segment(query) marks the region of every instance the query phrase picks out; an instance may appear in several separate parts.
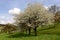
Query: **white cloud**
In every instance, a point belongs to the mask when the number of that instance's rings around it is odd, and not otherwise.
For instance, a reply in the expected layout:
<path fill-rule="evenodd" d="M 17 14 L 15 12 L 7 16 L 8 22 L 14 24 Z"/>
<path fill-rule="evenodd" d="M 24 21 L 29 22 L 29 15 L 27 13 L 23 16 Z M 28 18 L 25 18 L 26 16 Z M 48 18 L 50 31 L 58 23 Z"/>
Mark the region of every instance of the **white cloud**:
<path fill-rule="evenodd" d="M 48 10 L 48 6 L 44 6 L 47 10 Z"/>
<path fill-rule="evenodd" d="M 11 23 L 11 24 L 15 22 L 12 20 L 6 20 L 8 21 L 4 20 L 0 20 L 0 24 L 4 24 Z"/>
<path fill-rule="evenodd" d="M 5 16 L 1 16 L 0 19 L 0 24 L 5 24 L 10 23 L 14 23 L 13 17 L 7 16 L 3 15 Z"/>
<path fill-rule="evenodd" d="M 14 22 L 14 20 L 7 20 L 6 23 L 9 23 L 13 24 Z"/>
<path fill-rule="evenodd" d="M 2 19 L 6 18 L 6 16 L 1 16 L 0 19 Z"/>
<path fill-rule="evenodd" d="M 14 9 L 10 9 L 8 12 L 11 14 L 19 14 L 20 13 L 20 9 L 18 8 L 12 8 Z"/>
<path fill-rule="evenodd" d="M 16 21 L 12 18 L 9 19 L 11 20 L 7 20 L 7 23 L 11 23 L 11 24 L 15 22 Z"/>
<path fill-rule="evenodd" d="M 0 24 L 5 24 L 5 21 L 1 20 L 0 19 Z"/>
<path fill-rule="evenodd" d="M 10 16 L 6 15 L 0 15 L 0 24 L 4 24 L 11 23 L 11 24 L 15 22 L 14 21 L 13 16 L 8 15 Z M 19 14 L 20 13 L 20 9 L 18 8 L 14 8 L 8 11 L 10 14 Z"/>

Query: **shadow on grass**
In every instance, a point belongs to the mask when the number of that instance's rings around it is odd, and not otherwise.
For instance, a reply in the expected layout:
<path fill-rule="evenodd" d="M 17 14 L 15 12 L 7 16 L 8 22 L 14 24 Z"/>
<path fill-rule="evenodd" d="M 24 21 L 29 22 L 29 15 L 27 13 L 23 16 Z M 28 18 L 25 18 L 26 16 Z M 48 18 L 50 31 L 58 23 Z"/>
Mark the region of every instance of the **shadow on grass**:
<path fill-rule="evenodd" d="M 8 38 L 18 38 L 27 37 L 31 37 L 35 35 L 31 35 L 20 33 L 16 33 L 18 34 L 13 34 L 8 36 Z"/>
<path fill-rule="evenodd" d="M 7 36 L 9 38 L 18 38 L 29 37 L 36 37 L 34 35 L 30 35 L 21 33 L 16 33 L 18 34 L 15 34 Z M 56 33 L 41 33 L 36 36 L 45 35 L 60 35 L 60 34 Z"/>

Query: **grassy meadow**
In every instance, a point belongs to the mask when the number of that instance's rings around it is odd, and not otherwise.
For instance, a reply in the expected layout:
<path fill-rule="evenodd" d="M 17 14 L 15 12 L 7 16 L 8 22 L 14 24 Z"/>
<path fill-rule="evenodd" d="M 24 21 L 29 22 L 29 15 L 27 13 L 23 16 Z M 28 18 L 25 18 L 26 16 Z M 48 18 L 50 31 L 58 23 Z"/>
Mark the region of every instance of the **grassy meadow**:
<path fill-rule="evenodd" d="M 38 27 L 37 34 L 39 35 L 35 36 L 34 36 L 33 32 L 31 33 L 33 34 L 29 35 L 25 33 L 26 34 L 19 33 L 15 33 L 10 35 L 5 33 L 0 34 L 0 40 L 60 40 L 60 23 L 59 23 L 54 26 L 56 27 L 47 28 L 43 29 L 39 29 Z"/>

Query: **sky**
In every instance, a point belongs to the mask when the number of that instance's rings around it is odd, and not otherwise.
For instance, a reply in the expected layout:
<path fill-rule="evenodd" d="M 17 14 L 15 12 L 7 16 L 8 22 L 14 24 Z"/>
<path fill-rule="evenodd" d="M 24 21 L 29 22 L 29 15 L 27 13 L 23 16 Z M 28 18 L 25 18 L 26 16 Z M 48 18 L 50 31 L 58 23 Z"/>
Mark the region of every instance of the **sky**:
<path fill-rule="evenodd" d="M 28 3 L 31 3 L 38 2 L 42 4 L 46 7 L 48 7 L 50 5 L 57 4 L 55 5 L 60 5 L 60 0 L 0 0 L 0 24 L 13 23 L 14 22 L 13 15 L 14 14 L 18 15 L 16 14 L 18 14 L 26 8 Z"/>

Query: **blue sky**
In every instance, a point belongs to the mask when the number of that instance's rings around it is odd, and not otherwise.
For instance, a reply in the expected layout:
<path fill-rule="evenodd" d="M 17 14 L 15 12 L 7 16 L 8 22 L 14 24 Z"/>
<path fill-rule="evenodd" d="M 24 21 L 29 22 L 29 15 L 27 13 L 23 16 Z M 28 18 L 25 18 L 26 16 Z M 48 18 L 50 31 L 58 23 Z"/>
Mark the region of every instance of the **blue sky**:
<path fill-rule="evenodd" d="M 53 4 L 60 5 L 60 0 L 0 0 L 0 23 L 4 23 L 8 21 L 8 22 L 12 22 L 13 20 L 12 14 L 9 14 L 9 10 L 16 8 L 20 9 L 20 11 L 24 10 L 24 8 L 26 8 L 28 3 L 32 3 L 37 2 L 41 3 L 46 6 L 52 5 Z"/>

